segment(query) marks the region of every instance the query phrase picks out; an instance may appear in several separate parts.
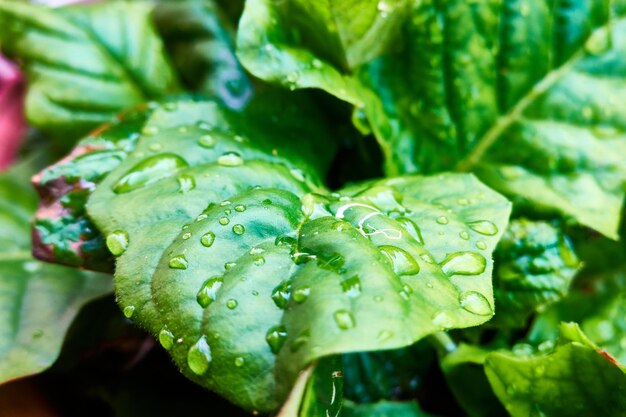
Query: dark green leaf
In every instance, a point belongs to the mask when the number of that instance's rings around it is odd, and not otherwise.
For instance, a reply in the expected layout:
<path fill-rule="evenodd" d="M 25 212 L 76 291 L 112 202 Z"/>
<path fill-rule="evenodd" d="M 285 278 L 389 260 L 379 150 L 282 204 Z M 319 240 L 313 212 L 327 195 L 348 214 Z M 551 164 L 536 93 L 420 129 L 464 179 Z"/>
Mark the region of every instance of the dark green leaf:
<path fill-rule="evenodd" d="M 152 4 L 140 2 L 105 2 L 89 5 L 79 5 L 53 9 L 18 1 L 6 1 L 0 4 L 0 38 L 6 51 L 23 63 L 30 81 L 26 105 L 28 120 L 35 126 L 55 134 L 75 137 L 105 122 L 113 121 L 117 113 L 125 108 L 177 91 L 176 77 L 164 54 L 163 46 L 152 26 L 150 15 Z"/>
<path fill-rule="evenodd" d="M 349 402 L 345 402 L 342 416 L 345 417 L 436 417 L 433 415 L 425 412 L 420 409 L 417 403 L 413 402 L 401 402 L 381 401 L 381 402 L 370 404 L 356 404 Z"/>

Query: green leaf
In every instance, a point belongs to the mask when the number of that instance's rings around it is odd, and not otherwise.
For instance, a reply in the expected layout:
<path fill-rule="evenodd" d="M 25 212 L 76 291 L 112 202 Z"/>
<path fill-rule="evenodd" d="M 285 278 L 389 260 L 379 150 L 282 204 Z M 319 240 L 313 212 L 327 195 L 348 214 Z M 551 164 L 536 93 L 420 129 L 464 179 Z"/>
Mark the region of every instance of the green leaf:
<path fill-rule="evenodd" d="M 405 402 L 381 401 L 377 403 L 367 404 L 357 404 L 345 401 L 342 415 L 345 417 L 436 417 L 433 415 L 422 411 L 416 402 L 409 401 Z"/>
<path fill-rule="evenodd" d="M 296 19 L 282 21 L 280 6 L 268 0 L 259 0 L 246 3 L 238 45 L 240 58 L 247 69 L 260 78 L 293 88 L 318 87 L 356 106 L 357 115 L 364 115 L 384 154 L 386 172 L 391 175 L 417 171 L 425 173 L 453 169 L 472 170 L 489 185 L 511 197 L 531 204 L 533 209 L 561 214 L 616 239 L 626 180 L 626 146 L 624 116 L 620 103 L 625 95 L 621 79 L 624 57 L 626 22 L 623 18 L 626 6 L 622 1 L 608 3 L 601 1 L 557 2 L 553 7 L 539 0 L 521 4 L 518 0 L 471 2 L 462 0 L 414 2 L 402 23 L 401 36 L 396 48 L 349 71 L 322 54 L 312 41 L 292 35 L 308 28 Z"/>
<path fill-rule="evenodd" d="M 176 2 L 162 2 L 157 5 L 154 12 L 155 25 L 161 36 L 183 81 L 194 90 L 219 100 L 228 107 L 235 109 L 242 108 L 252 96 L 252 86 L 234 54 L 234 30 L 214 1 L 199 1 L 189 0 Z"/>
<path fill-rule="evenodd" d="M 441 367 L 449 386 L 459 403 L 469 416 L 482 417 L 495 417 L 504 415 L 505 411 L 493 392 L 485 375 L 484 368 L 484 362 L 489 353 L 489 350 L 466 344 L 460 344 L 458 349 L 443 357 L 441 361 Z"/>
<path fill-rule="evenodd" d="M 110 292 L 112 283 L 109 276 L 89 273 L 42 263 L 33 259 L 29 251 L 30 239 L 29 221 L 34 209 L 36 197 L 25 182 L 29 172 L 24 165 L 0 176 L 0 276 L 0 332 L 2 336 L 0 344 L 0 382 L 40 372 L 50 366 L 58 356 L 66 331 L 81 307 L 90 300 Z"/>
<path fill-rule="evenodd" d="M 507 223 L 511 204 L 470 175 L 445 174 L 433 177 L 401 177 L 352 186 L 333 196 L 318 185 L 329 155 L 328 134 L 309 108 L 296 105 L 295 96 L 289 95 L 289 107 L 279 103 L 280 117 L 268 121 L 267 114 L 277 114 L 268 100 L 261 100 L 262 109 L 251 108 L 246 114 L 232 113 L 212 103 L 180 103 L 172 113 L 156 113 L 178 121 L 180 125 L 141 136 L 134 151 L 98 186 L 88 203 L 88 210 L 117 257 L 116 294 L 125 313 L 157 335 L 185 375 L 249 410 L 274 411 L 286 396 L 299 372 L 322 356 L 355 351 L 390 349 L 408 345 L 428 334 L 447 328 L 475 326 L 494 315 L 491 282 L 492 252 Z M 293 114 L 312 116 L 304 119 Z"/>
<path fill-rule="evenodd" d="M 511 222 L 498 246 L 495 257 L 496 270 L 494 276 L 494 290 L 498 314 L 495 319 L 495 325 L 507 327 L 524 327 L 526 320 L 533 313 L 560 299 L 567 294 L 571 282 L 580 264 L 566 235 L 558 229 L 546 222 L 534 222 L 523 218 Z"/>
<path fill-rule="evenodd" d="M 562 331 L 562 341 L 552 354 L 536 357 L 519 357 L 506 353 L 490 353 L 485 362 L 485 371 L 494 391 L 509 413 L 514 417 L 529 416 L 562 417 L 588 415 L 616 416 L 626 414 L 626 377 L 620 367 L 598 351 L 586 341 L 586 337 L 575 326 L 564 325 Z"/>
<path fill-rule="evenodd" d="M 35 126 L 58 135 L 78 136 L 103 123 L 113 121 L 118 112 L 128 107 L 175 92 L 178 88 L 175 74 L 165 56 L 163 45 L 153 29 L 150 16 L 152 5 L 141 2 L 106 2 L 88 5 L 79 5 L 52 9 L 19 1 L 5 1 L 0 6 L 0 39 L 6 52 L 22 61 L 30 82 L 26 103 L 28 121 Z"/>

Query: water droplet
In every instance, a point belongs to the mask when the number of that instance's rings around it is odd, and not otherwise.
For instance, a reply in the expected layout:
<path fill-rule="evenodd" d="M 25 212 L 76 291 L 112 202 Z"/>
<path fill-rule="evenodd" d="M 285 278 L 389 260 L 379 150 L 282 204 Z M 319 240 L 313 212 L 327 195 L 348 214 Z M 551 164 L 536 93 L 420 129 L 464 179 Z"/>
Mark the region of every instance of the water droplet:
<path fill-rule="evenodd" d="M 424 245 L 424 241 L 422 236 L 421 231 L 417 225 L 414 221 L 406 217 L 402 217 L 397 219 L 397 220 L 402 226 L 419 244 Z"/>
<path fill-rule="evenodd" d="M 255 266 L 260 266 L 264 265 L 266 261 L 264 257 L 260 256 L 260 257 L 255 258 L 253 262 Z"/>
<path fill-rule="evenodd" d="M 230 299 L 226 301 L 226 304 L 227 308 L 231 309 L 231 310 L 235 309 L 238 305 L 238 304 L 237 300 L 233 299 Z"/>
<path fill-rule="evenodd" d="M 457 204 L 461 206 L 467 206 L 469 204 L 469 200 L 465 198 L 460 198 L 457 200 Z"/>
<path fill-rule="evenodd" d="M 232 213 L 231 209 L 225 209 L 224 212 L 225 215 L 230 215 Z"/>
<path fill-rule="evenodd" d="M 258 296 L 259 294 L 260 293 L 256 290 L 254 290 L 251 292 L 253 296 Z"/>
<path fill-rule="evenodd" d="M 119 256 L 124 253 L 128 246 L 129 240 L 128 235 L 125 231 L 121 230 L 117 230 L 106 237 L 106 245 L 110 252 L 115 256 Z"/>
<path fill-rule="evenodd" d="M 205 281 L 200 289 L 197 294 L 196 298 L 199 305 L 204 308 L 208 307 L 209 305 L 217 299 L 217 295 L 219 290 L 223 284 L 223 277 L 212 277 Z"/>
<path fill-rule="evenodd" d="M 135 306 L 127 306 L 123 308 L 123 313 L 125 317 L 130 319 L 133 315 L 135 311 Z"/>
<path fill-rule="evenodd" d="M 361 282 L 358 274 L 353 276 L 345 280 L 341 281 L 341 285 L 343 293 L 347 296 L 352 298 L 356 297 L 360 295 L 362 291 Z"/>
<path fill-rule="evenodd" d="M 295 302 L 297 303 L 301 303 L 305 302 L 308 298 L 310 294 L 310 288 L 307 286 L 303 287 L 301 287 L 294 290 L 292 296 Z"/>
<path fill-rule="evenodd" d="M 159 336 L 159 341 L 161 345 L 164 349 L 169 350 L 173 347 L 174 341 L 174 337 L 173 333 L 168 330 L 166 326 L 160 331 Z"/>
<path fill-rule="evenodd" d="M 229 218 L 224 216 L 225 217 L 221 217 L 218 222 L 219 222 L 219 224 L 224 226 L 229 224 L 230 220 Z"/>
<path fill-rule="evenodd" d="M 188 240 L 192 235 L 191 233 L 187 232 L 183 234 L 182 237 L 183 240 Z"/>
<path fill-rule="evenodd" d="M 436 220 L 437 223 L 443 225 L 448 224 L 449 222 L 448 218 L 445 216 L 439 216 Z"/>
<path fill-rule="evenodd" d="M 277 246 L 286 246 L 291 247 L 295 246 L 296 242 L 296 239 L 292 237 L 284 235 L 283 235 L 276 237 L 274 244 Z"/>
<path fill-rule="evenodd" d="M 594 31 L 588 39 L 585 44 L 585 48 L 588 53 L 592 55 L 600 55 L 602 54 L 611 48 L 611 34 L 605 29 L 599 29 Z"/>
<path fill-rule="evenodd" d="M 204 335 L 189 349 L 187 356 L 187 361 L 188 365 L 192 372 L 198 375 L 204 374 L 208 369 L 212 360 L 211 350 Z"/>
<path fill-rule="evenodd" d="M 247 207 L 245 205 L 241 204 L 234 207 L 235 211 L 239 212 L 243 212 L 245 211 Z"/>
<path fill-rule="evenodd" d="M 146 126 L 141 130 L 142 135 L 148 136 L 152 136 L 156 135 L 159 131 L 159 130 L 157 127 L 153 126 Z"/>
<path fill-rule="evenodd" d="M 498 234 L 498 229 L 496 225 L 492 222 L 487 220 L 480 220 L 476 221 L 467 223 L 470 228 L 475 231 L 479 233 L 484 235 L 491 236 Z"/>
<path fill-rule="evenodd" d="M 276 306 L 283 309 L 287 306 L 291 293 L 291 282 L 287 280 L 284 280 L 277 286 L 273 289 L 271 296 Z"/>
<path fill-rule="evenodd" d="M 405 250 L 392 246 L 383 245 L 378 249 L 388 258 L 392 265 L 395 274 L 399 276 L 408 275 L 414 275 L 419 273 L 420 269 L 419 265 L 415 259 L 407 252 Z"/>
<path fill-rule="evenodd" d="M 212 232 L 206 232 L 201 238 L 201 244 L 206 247 L 211 247 L 213 244 L 215 240 L 215 234 Z"/>
<path fill-rule="evenodd" d="M 486 267 L 486 259 L 480 254 L 473 252 L 459 252 L 448 255 L 446 258 L 441 264 L 442 271 L 448 276 L 457 275 L 477 275 L 483 273 Z"/>
<path fill-rule="evenodd" d="M 194 177 L 190 175 L 185 174 L 178 177 L 179 188 L 179 192 L 184 193 L 188 192 L 194 189 L 196 185 Z"/>
<path fill-rule="evenodd" d="M 234 361 L 234 365 L 237 367 L 242 367 L 245 363 L 245 359 L 242 357 L 236 357 Z"/>
<path fill-rule="evenodd" d="M 468 232 L 466 231 L 461 231 L 459 234 L 460 237 L 465 240 L 469 240 L 470 236 Z"/>
<path fill-rule="evenodd" d="M 153 152 L 157 152 L 163 149 L 163 145 L 159 143 L 153 143 L 149 145 L 149 150 Z"/>
<path fill-rule="evenodd" d="M 209 134 L 206 134 L 201 136 L 198 140 L 198 144 L 203 147 L 206 148 L 212 148 L 216 145 L 216 140 L 213 136 Z"/>
<path fill-rule="evenodd" d="M 553 351 L 555 345 L 554 341 L 550 340 L 546 340 L 538 345 L 537 349 L 538 347 L 539 352 L 543 353 L 547 353 Z"/>
<path fill-rule="evenodd" d="M 452 319 L 447 312 L 443 311 L 438 313 L 437 313 L 433 316 L 432 321 L 434 325 L 444 330 L 452 327 L 454 323 Z"/>
<path fill-rule="evenodd" d="M 245 231 L 245 227 L 243 225 L 239 224 L 235 224 L 232 229 L 233 232 L 238 235 L 243 235 Z"/>
<path fill-rule="evenodd" d="M 460 295 L 459 300 L 461 307 L 467 311 L 473 314 L 484 316 L 489 316 L 493 315 L 493 310 L 491 307 L 489 302 L 485 296 L 478 292 L 472 291 L 467 291 L 469 292 L 464 292 Z"/>
<path fill-rule="evenodd" d="M 232 201 L 226 200 L 225 200 L 221 202 L 220 205 L 222 207 L 233 204 L 230 202 Z"/>
<path fill-rule="evenodd" d="M 263 249 L 258 247 L 254 247 L 250 249 L 249 253 L 253 255 L 258 254 L 264 253 L 266 251 Z"/>
<path fill-rule="evenodd" d="M 487 249 L 487 245 L 485 241 L 481 240 L 480 240 L 476 242 L 476 247 L 479 249 L 483 250 Z"/>
<path fill-rule="evenodd" d="M 183 270 L 187 269 L 188 265 L 188 261 L 184 255 L 179 255 L 175 256 L 170 259 L 168 264 L 170 268 L 175 269 L 179 269 Z"/>
<path fill-rule="evenodd" d="M 434 259 L 433 258 L 430 254 L 426 253 L 424 253 L 420 255 L 420 258 L 425 262 L 429 264 L 433 264 L 434 263 Z"/>
<path fill-rule="evenodd" d="M 219 165 L 231 167 L 243 165 L 244 161 L 242 157 L 238 153 L 234 152 L 226 152 L 217 159 L 217 162 Z"/>
<path fill-rule="evenodd" d="M 196 222 L 200 222 L 208 218 L 208 215 L 206 214 L 202 214 L 200 215 L 196 218 Z"/>
<path fill-rule="evenodd" d="M 333 315 L 335 322 L 340 329 L 345 330 L 350 329 L 355 327 L 356 323 L 354 318 L 352 314 L 346 310 L 341 309 L 336 311 Z"/>
<path fill-rule="evenodd" d="M 236 266 L 236 262 L 232 262 L 226 262 L 224 265 L 225 270 L 229 270 Z"/>
<path fill-rule="evenodd" d="M 374 301 L 379 302 L 381 302 L 385 299 L 381 296 L 379 295 L 375 295 L 377 296 L 374 296 Z"/>
<path fill-rule="evenodd" d="M 181 169 L 189 166 L 187 162 L 180 157 L 170 153 L 162 153 L 164 154 L 155 155 L 145 159 L 136 165 L 126 173 L 123 177 L 119 179 L 113 187 L 113 191 L 117 194 L 130 192 L 148 185 L 170 176 Z"/>
<path fill-rule="evenodd" d="M 270 347 L 271 351 L 275 354 L 279 352 L 285 342 L 287 335 L 287 331 L 284 325 L 278 325 L 270 328 L 266 334 L 266 341 Z"/>

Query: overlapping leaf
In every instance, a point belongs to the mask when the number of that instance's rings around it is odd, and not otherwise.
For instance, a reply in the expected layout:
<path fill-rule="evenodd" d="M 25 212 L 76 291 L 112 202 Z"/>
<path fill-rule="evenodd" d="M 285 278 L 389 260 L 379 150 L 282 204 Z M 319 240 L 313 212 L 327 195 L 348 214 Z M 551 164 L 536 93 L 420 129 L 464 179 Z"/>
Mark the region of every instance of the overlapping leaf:
<path fill-rule="evenodd" d="M 281 117 L 268 120 L 266 114 L 277 114 L 265 98 L 260 109 L 253 106 L 243 114 L 232 113 L 212 103 L 179 103 L 176 109 L 153 114 L 179 121 L 177 126 L 149 131 L 140 138 L 134 151 L 100 183 L 88 204 L 88 212 L 105 235 L 108 247 L 117 256 L 116 293 L 125 314 L 154 332 L 185 374 L 249 410 L 275 410 L 284 399 L 299 371 L 320 357 L 336 353 L 402 347 L 441 329 L 478 325 L 493 316 L 493 298 L 490 280 L 492 267 L 491 254 L 507 223 L 510 203 L 467 174 L 392 178 L 346 188 L 339 194 L 328 194 L 319 184 L 332 144 L 321 119 L 315 119 L 313 109 L 299 106 L 291 94 L 289 107 L 280 102 Z M 290 115 L 306 113 L 315 130 Z"/>
<path fill-rule="evenodd" d="M 113 121 L 117 113 L 128 107 L 175 92 L 177 88 L 176 76 L 165 56 L 162 43 L 153 29 L 150 14 L 152 6 L 148 3 L 108 2 L 89 5 L 79 5 L 53 9 L 18 1 L 5 1 L 0 4 L 0 40 L 7 52 L 22 62 L 30 79 L 26 105 L 27 116 L 30 123 L 47 131 L 76 137 L 103 123 Z"/>
<path fill-rule="evenodd" d="M 80 308 L 88 301 L 111 291 L 112 284 L 110 276 L 92 274 L 55 265 L 51 265 L 36 261 L 30 254 L 29 222 L 36 204 L 36 194 L 29 190 L 27 180 L 29 172 L 24 165 L 0 176 L 0 335 L 0 382 L 40 372 L 50 366 L 58 355 L 67 329 Z"/>
<path fill-rule="evenodd" d="M 293 35 L 306 28 L 298 19 L 288 18 L 277 3 L 267 0 L 247 1 L 239 34 L 239 56 L 246 68 L 259 77 L 294 88 L 317 87 L 355 105 L 360 126 L 363 116 L 378 139 L 386 158 L 387 173 L 450 170 L 456 165 L 462 170 L 473 170 L 492 187 L 520 200 L 530 202 L 535 210 L 556 211 L 615 239 L 626 178 L 624 115 L 619 104 L 625 98 L 623 78 L 626 21 L 622 18 L 626 5 L 621 1 L 590 0 L 549 4 L 541 0 L 525 2 L 515 0 L 466 2 L 461 0 L 442 2 L 430 1 L 414 2 L 392 52 L 350 70 L 342 67 L 320 51 L 314 42 Z"/>

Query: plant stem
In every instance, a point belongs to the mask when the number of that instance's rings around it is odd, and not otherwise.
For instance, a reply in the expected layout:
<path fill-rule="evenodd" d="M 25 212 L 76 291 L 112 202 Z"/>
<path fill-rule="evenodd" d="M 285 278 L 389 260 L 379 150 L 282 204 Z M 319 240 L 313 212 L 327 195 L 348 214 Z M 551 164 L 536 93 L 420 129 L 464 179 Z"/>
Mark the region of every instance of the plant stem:
<path fill-rule="evenodd" d="M 442 357 L 454 352 L 457 348 L 456 344 L 449 335 L 445 332 L 439 332 L 428 336 L 428 339 L 431 344 L 437 350 L 438 354 Z"/>

